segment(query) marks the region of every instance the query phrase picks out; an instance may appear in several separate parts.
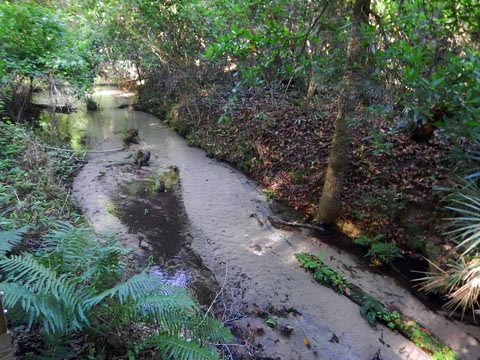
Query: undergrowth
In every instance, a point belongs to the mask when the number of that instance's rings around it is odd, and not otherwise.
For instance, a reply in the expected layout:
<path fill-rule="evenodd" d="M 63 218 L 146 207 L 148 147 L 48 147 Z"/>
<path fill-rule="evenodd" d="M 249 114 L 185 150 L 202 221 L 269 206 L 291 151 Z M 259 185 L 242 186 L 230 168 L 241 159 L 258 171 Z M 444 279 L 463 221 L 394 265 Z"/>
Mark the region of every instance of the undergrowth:
<path fill-rule="evenodd" d="M 370 237 L 366 235 L 362 235 L 354 239 L 354 243 L 361 246 L 368 248 L 367 257 L 370 257 L 372 264 L 377 265 L 385 264 L 389 264 L 393 262 L 396 258 L 401 258 L 402 256 L 401 251 L 395 244 L 390 242 L 386 242 L 385 236 L 382 234 L 377 234 L 376 236 Z"/>
<path fill-rule="evenodd" d="M 218 359 L 219 355 L 212 345 L 231 341 L 232 335 L 222 324 L 201 311 L 196 302 L 185 289 L 162 284 L 158 278 L 149 274 L 148 268 L 139 274 L 131 275 L 126 261 L 129 250 L 118 245 L 114 235 L 97 235 L 87 227 L 86 222 L 70 201 L 69 181 L 83 162 L 85 154 L 68 150 L 54 149 L 40 143 L 32 131 L 22 126 L 8 123 L 0 123 L 0 259 L 1 288 L 4 293 L 4 305 L 9 311 L 9 325 L 19 329 L 37 343 L 33 354 L 33 358 L 151 358 L 155 356 L 174 359 Z M 18 351 L 22 354 L 22 342 L 18 341 Z"/>

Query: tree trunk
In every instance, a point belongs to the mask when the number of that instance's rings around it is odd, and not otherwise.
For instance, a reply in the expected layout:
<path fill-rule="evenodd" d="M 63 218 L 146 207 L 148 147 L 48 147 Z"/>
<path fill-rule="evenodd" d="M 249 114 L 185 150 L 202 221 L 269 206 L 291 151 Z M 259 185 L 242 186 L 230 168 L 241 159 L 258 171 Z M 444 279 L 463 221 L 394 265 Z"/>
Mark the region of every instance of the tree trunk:
<path fill-rule="evenodd" d="M 326 224 L 331 224 L 335 222 L 341 212 L 342 204 L 342 194 L 343 182 L 348 161 L 350 136 L 348 125 L 348 121 L 352 116 L 359 99 L 359 80 L 360 76 L 362 55 L 361 36 L 361 24 L 367 22 L 370 9 L 370 0 L 355 0 L 350 37 L 347 49 L 345 72 L 343 78 L 343 93 L 340 100 L 340 108 L 336 119 L 331 151 L 318 211 L 318 217 L 320 221 Z"/>

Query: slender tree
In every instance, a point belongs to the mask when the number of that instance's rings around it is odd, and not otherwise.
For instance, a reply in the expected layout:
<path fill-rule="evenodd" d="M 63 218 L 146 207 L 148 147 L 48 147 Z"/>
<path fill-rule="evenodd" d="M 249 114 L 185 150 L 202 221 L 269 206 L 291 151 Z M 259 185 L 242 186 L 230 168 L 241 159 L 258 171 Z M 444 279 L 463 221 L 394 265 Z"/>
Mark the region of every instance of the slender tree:
<path fill-rule="evenodd" d="M 350 37 L 347 48 L 345 72 L 343 78 L 343 94 L 342 94 L 339 112 L 336 119 L 331 151 L 318 211 L 318 217 L 321 222 L 328 224 L 335 222 L 340 213 L 342 201 L 341 200 L 343 182 L 348 161 L 350 136 L 348 126 L 348 120 L 352 115 L 358 102 L 359 96 L 359 85 L 360 79 L 362 58 L 361 31 L 362 24 L 368 22 L 368 18 L 370 11 L 370 0 L 355 0 L 354 4 Z"/>

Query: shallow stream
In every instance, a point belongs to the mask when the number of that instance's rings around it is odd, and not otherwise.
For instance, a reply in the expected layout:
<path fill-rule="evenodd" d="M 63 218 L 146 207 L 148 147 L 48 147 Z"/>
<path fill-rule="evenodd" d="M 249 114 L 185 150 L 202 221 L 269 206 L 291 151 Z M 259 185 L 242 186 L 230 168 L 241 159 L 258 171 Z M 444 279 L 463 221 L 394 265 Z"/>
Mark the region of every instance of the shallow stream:
<path fill-rule="evenodd" d="M 370 271 L 358 257 L 337 249 L 306 232 L 281 230 L 271 226 L 267 218 L 272 212 L 259 187 L 241 172 L 224 163 L 208 158 L 203 151 L 189 146 L 185 140 L 154 116 L 128 108 L 117 108 L 132 101 L 131 95 L 110 87 L 98 87 L 95 96 L 102 108 L 98 113 L 81 111 L 67 115 L 58 114 L 57 122 L 68 132 L 73 145 L 78 147 L 81 139 L 89 139 L 91 151 L 88 164 L 80 171 L 74 182 L 74 196 L 97 231 L 115 231 L 125 246 L 130 246 L 145 261 L 151 255 L 160 275 L 182 285 L 189 285 L 202 303 L 207 306 L 220 287 L 225 300 L 223 319 L 235 325 L 239 333 L 250 333 L 249 342 L 259 356 L 276 359 L 373 359 L 379 351 L 381 359 L 430 359 L 428 355 L 400 335 L 382 326 L 373 329 L 360 314 L 359 307 L 343 296 L 314 282 L 310 275 L 300 269 L 293 255 L 298 252 L 321 253 L 327 263 L 341 272 L 351 281 L 384 302 L 421 322 L 431 331 L 458 352 L 462 359 L 480 359 L 480 328 L 447 319 L 443 314 L 430 311 L 407 290 L 390 277 Z M 180 183 L 174 191 L 152 193 L 149 189 L 150 180 L 174 164 L 180 170 Z M 290 336 L 282 335 L 278 329 L 270 329 L 256 314 L 260 311 L 267 311 L 280 322 L 290 324 L 294 330 Z M 123 133 L 130 128 L 139 129 L 141 143 L 121 152 Z M 151 150 L 150 166 L 141 168 L 132 164 L 134 149 Z"/>

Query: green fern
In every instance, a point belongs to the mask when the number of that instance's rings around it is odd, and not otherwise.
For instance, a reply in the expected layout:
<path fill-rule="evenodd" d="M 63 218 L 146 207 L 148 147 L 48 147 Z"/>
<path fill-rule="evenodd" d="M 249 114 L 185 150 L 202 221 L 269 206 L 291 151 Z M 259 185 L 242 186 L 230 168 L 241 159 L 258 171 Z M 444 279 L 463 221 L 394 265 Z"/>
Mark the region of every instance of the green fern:
<path fill-rule="evenodd" d="M 5 307 L 12 307 L 19 305 L 26 314 L 29 328 L 35 320 L 41 320 L 44 330 L 48 334 L 57 333 L 65 333 L 80 329 L 89 322 L 85 312 L 89 310 L 84 300 L 88 297 L 84 291 L 76 289 L 75 285 L 67 275 L 59 275 L 41 264 L 32 255 L 14 256 L 0 260 L 0 269 L 5 275 L 6 281 L 0 284 L 5 294 Z"/>
<path fill-rule="evenodd" d="M 20 244 L 22 240 L 22 236 L 27 232 L 29 228 L 25 226 L 18 229 L 1 231 L 0 234 L 0 256 L 4 256 L 11 251 L 13 247 Z"/>
<path fill-rule="evenodd" d="M 167 359 L 182 360 L 219 360 L 219 355 L 215 352 L 205 348 L 194 342 L 175 337 L 163 335 L 157 335 L 149 338 L 146 342 L 147 345 L 152 345 L 158 348 L 162 351 L 163 358 Z"/>
<path fill-rule="evenodd" d="M 231 341 L 232 337 L 229 331 L 219 322 L 201 312 L 198 306 L 185 289 L 163 284 L 158 278 L 145 272 L 133 276 L 123 283 L 119 283 L 119 279 L 124 275 L 125 266 L 121 257 L 129 252 L 116 245 L 116 239 L 112 237 L 99 237 L 87 229 L 73 227 L 68 224 L 58 224 L 57 228 L 44 237 L 43 248 L 37 255 L 16 255 L 0 258 L 0 272 L 4 274 L 3 281 L 0 285 L 5 294 L 5 306 L 22 315 L 29 328 L 36 322 L 40 323 L 49 340 L 54 340 L 56 344 L 67 335 L 79 330 L 103 324 L 95 330 L 106 332 L 112 331 L 119 332 L 122 326 L 148 326 L 151 338 L 135 348 L 139 351 L 144 346 L 158 350 L 164 357 L 193 360 L 218 358 L 215 352 L 204 348 L 201 344 Z"/>
<path fill-rule="evenodd" d="M 160 284 L 157 278 L 144 272 L 133 276 L 128 280 L 113 287 L 90 299 L 94 303 L 98 303 L 107 298 L 118 297 L 120 303 L 125 303 L 130 298 L 134 300 L 150 295 L 154 292 L 158 292 L 164 294 L 171 294 L 174 292 L 175 288 L 171 286 Z"/>
<path fill-rule="evenodd" d="M 205 341 L 213 343 L 228 343 L 233 341 L 233 337 L 230 331 L 225 327 L 223 323 L 211 317 L 203 315 L 205 314 L 198 312 L 193 316 L 192 327 L 194 331 L 196 338 L 200 341 Z"/>

